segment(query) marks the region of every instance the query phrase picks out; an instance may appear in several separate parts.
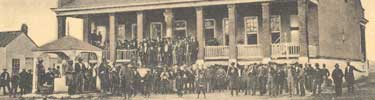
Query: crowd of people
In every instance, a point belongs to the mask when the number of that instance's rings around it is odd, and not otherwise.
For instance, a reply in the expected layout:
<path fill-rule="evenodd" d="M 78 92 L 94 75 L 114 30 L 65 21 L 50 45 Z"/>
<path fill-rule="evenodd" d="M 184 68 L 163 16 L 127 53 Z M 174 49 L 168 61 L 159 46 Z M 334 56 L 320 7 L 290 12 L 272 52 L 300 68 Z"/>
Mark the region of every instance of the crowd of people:
<path fill-rule="evenodd" d="M 194 93 L 198 94 L 197 99 L 201 94 L 204 98 L 207 92 L 221 92 L 229 90 L 232 96 L 237 96 L 241 94 L 245 95 L 276 96 L 284 95 L 295 96 L 305 96 L 308 92 L 313 94 L 311 95 L 320 95 L 324 89 L 322 87 L 332 86 L 333 82 L 336 92 L 336 96 L 341 96 L 342 92 L 342 86 L 344 78 L 349 87 L 348 92 L 353 94 L 354 88 L 354 71 L 363 72 L 357 69 L 348 62 L 343 72 L 338 64 L 335 65 L 335 69 L 331 72 L 327 69 L 325 64 L 302 64 L 296 63 L 292 64 L 267 63 L 256 63 L 244 66 L 233 63 L 228 66 L 222 65 L 218 65 L 206 66 L 202 64 L 194 64 L 190 65 L 184 64 L 180 65 L 176 64 L 160 66 L 151 68 L 136 63 L 122 64 L 117 64 L 115 67 L 105 60 L 100 64 L 96 70 L 98 76 L 101 84 L 101 93 L 110 94 L 130 98 L 140 94 L 147 98 L 152 94 L 169 94 L 176 93 L 180 98 L 185 94 L 190 94 Z M 69 93 L 72 94 L 82 93 L 85 87 L 91 87 L 91 84 L 83 84 L 83 81 L 87 79 L 84 77 L 89 70 L 85 68 L 81 60 L 78 61 L 74 66 L 75 71 L 71 71 L 72 76 L 68 76 L 73 80 L 69 84 Z"/>
<path fill-rule="evenodd" d="M 193 64 L 196 60 L 197 59 L 198 47 L 198 42 L 192 37 L 187 37 L 185 38 L 178 38 L 171 40 L 173 39 L 167 38 L 160 38 L 152 39 L 150 38 L 144 39 L 138 44 L 136 40 L 132 40 L 130 41 L 126 40 L 118 42 L 117 47 L 119 49 L 135 49 L 137 50 L 136 54 L 138 58 L 132 59 L 139 61 L 144 65 L 148 67 L 154 67 L 158 65 L 169 65 L 169 66 L 173 64 L 181 65 L 185 64 L 189 65 Z"/>

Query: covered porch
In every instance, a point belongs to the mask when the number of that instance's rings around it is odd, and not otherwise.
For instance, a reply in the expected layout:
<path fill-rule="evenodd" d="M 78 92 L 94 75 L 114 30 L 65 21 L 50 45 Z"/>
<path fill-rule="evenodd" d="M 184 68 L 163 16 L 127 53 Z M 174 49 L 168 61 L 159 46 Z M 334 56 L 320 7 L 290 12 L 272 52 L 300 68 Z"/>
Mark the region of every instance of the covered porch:
<path fill-rule="evenodd" d="M 73 61 L 73 64 L 77 63 L 77 57 L 82 58 L 87 67 L 85 68 L 89 69 L 93 69 L 93 73 L 96 73 L 96 69 L 102 61 L 102 49 L 98 48 L 87 43 L 70 36 L 67 36 L 51 42 L 41 46 L 33 51 L 34 59 L 38 59 L 39 60 L 35 60 L 33 70 L 33 82 L 32 93 L 35 93 L 43 87 L 43 86 L 39 84 L 40 79 L 38 71 L 39 70 L 38 66 L 37 66 L 39 62 L 37 61 L 44 59 L 40 59 L 40 56 L 44 54 L 54 54 L 58 56 L 59 57 L 59 61 L 58 65 L 61 65 L 59 70 L 61 71 L 61 77 L 58 77 L 54 79 L 54 93 L 59 92 L 67 92 L 68 89 L 66 83 L 66 71 L 67 67 L 75 65 L 69 65 L 67 61 Z M 100 83 L 97 78 L 96 85 L 96 89 L 100 89 Z M 44 65 L 44 69 L 50 68 L 52 66 L 48 66 L 45 62 L 41 63 Z"/>

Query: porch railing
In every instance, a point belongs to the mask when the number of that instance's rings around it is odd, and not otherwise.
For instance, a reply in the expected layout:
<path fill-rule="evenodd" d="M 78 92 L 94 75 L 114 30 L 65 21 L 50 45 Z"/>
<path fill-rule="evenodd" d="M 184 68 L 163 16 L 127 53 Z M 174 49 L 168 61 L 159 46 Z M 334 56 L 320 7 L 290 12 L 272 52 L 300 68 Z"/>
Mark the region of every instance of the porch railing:
<path fill-rule="evenodd" d="M 118 49 L 117 52 L 117 61 L 120 62 L 126 62 L 130 61 L 136 57 L 137 56 L 136 53 L 136 49 Z"/>
<path fill-rule="evenodd" d="M 283 57 L 287 58 L 292 57 L 299 57 L 300 51 L 300 47 L 298 43 L 280 43 L 278 44 L 272 44 L 272 58 L 279 58 Z"/>
<path fill-rule="evenodd" d="M 251 58 L 257 58 L 262 57 L 262 53 L 260 47 L 261 46 L 255 45 L 239 45 L 237 46 L 238 50 L 237 48 L 238 52 L 238 58 L 242 59 Z"/>
<path fill-rule="evenodd" d="M 205 58 L 208 59 L 228 59 L 229 57 L 229 47 L 227 46 L 206 46 L 205 49 Z"/>

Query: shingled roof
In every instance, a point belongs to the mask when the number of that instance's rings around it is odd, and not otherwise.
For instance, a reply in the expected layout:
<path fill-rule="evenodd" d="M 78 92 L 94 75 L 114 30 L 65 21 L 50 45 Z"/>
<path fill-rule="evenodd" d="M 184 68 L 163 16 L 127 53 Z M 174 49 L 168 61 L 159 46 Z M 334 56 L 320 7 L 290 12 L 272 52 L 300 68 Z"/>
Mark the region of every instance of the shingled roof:
<path fill-rule="evenodd" d="M 41 47 L 35 50 L 36 51 L 47 51 L 64 50 L 80 50 L 97 51 L 101 51 L 103 50 L 90 44 L 86 42 L 84 42 L 76 38 L 70 36 L 66 36 L 66 37 L 61 38 L 57 40 L 51 42 L 44 45 L 40 46 Z"/>
<path fill-rule="evenodd" d="M 9 44 L 16 38 L 21 34 L 23 33 L 20 31 L 7 31 L 5 32 L 0 32 L 0 47 L 5 47 Z"/>

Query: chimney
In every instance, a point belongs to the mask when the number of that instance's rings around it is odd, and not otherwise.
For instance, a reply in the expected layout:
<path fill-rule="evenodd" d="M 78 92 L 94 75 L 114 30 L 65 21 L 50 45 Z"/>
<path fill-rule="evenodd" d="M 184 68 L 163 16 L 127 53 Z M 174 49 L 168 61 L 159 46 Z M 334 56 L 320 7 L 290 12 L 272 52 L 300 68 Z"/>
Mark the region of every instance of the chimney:
<path fill-rule="evenodd" d="M 28 28 L 27 24 L 22 24 L 21 27 L 21 32 L 22 32 L 26 35 L 28 35 Z"/>

